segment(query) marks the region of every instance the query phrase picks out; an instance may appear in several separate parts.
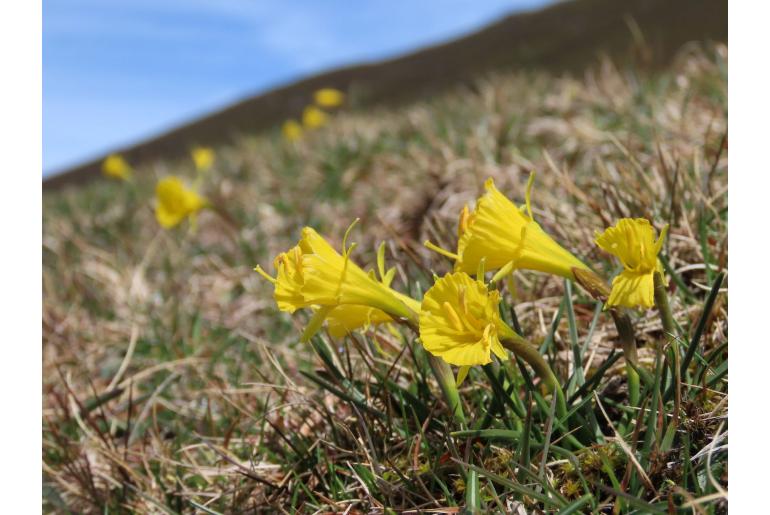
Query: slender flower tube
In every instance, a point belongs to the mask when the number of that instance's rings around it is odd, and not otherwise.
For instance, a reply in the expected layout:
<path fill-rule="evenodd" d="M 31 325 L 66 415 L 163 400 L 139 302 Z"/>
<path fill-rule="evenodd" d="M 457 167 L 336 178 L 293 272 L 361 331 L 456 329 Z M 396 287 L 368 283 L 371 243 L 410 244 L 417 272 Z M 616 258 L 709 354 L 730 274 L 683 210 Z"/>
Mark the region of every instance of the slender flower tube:
<path fill-rule="evenodd" d="M 215 159 L 215 154 L 214 150 L 208 147 L 196 147 L 191 152 L 191 156 L 194 162 L 197 172 L 207 172 L 212 166 Z"/>
<path fill-rule="evenodd" d="M 106 158 L 102 164 L 102 173 L 106 176 L 115 179 L 126 181 L 130 180 L 132 176 L 132 170 L 130 166 L 120 154 L 111 154 Z"/>
<path fill-rule="evenodd" d="M 615 226 L 608 228 L 602 233 L 596 233 L 596 244 L 604 250 L 616 256 L 623 264 L 624 270 L 613 279 L 611 292 L 607 301 L 607 306 L 620 306 L 630 308 L 640 307 L 649 308 L 654 305 L 654 276 L 656 272 L 662 274 L 663 270 L 662 265 L 657 257 L 662 247 L 669 225 L 664 227 L 656 241 L 654 228 L 647 219 L 633 219 L 625 218 L 618 221 Z"/>
<path fill-rule="evenodd" d="M 552 239 L 533 218 L 530 197 L 534 176 L 533 172 L 528 181 L 525 206 L 520 208 L 515 205 L 497 189 L 491 177 L 485 183 L 486 194 L 479 198 L 472 213 L 466 206 L 461 212 L 458 227 L 458 244 L 456 254 L 437 247 L 426 241 L 426 246 L 455 260 L 455 270 L 471 274 L 476 272 L 483 259 L 487 270 L 498 270 L 494 277 L 493 282 L 506 276 L 516 269 L 525 269 L 554 274 L 574 280 L 573 268 L 584 269 L 589 268 Z"/>
<path fill-rule="evenodd" d="M 163 228 L 171 228 L 181 223 L 184 219 L 189 217 L 194 224 L 196 214 L 204 208 L 209 207 L 208 201 L 196 192 L 187 188 L 179 178 L 171 176 L 160 180 L 156 187 L 156 219 Z"/>
<path fill-rule="evenodd" d="M 292 142 L 298 141 L 302 136 L 303 132 L 302 125 L 294 119 L 288 119 L 282 126 L 282 134 L 285 140 Z"/>
<path fill-rule="evenodd" d="M 343 92 L 333 88 L 323 88 L 314 92 L 314 101 L 317 106 L 324 108 L 336 108 L 343 104 L 345 100 L 345 95 Z"/>
<path fill-rule="evenodd" d="M 318 128 L 324 125 L 327 121 L 328 115 L 320 109 L 312 105 L 307 107 L 303 110 L 302 119 L 302 123 L 305 128 L 310 129 Z"/>

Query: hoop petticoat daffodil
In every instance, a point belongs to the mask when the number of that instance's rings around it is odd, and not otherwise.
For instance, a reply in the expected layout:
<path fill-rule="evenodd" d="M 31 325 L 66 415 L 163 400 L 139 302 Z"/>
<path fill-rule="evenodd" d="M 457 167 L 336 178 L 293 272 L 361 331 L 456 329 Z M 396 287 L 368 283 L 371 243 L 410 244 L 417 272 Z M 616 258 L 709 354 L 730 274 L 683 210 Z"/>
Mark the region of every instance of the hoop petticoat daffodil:
<path fill-rule="evenodd" d="M 292 142 L 298 141 L 302 137 L 303 131 L 302 125 L 294 119 L 289 119 L 284 122 L 282 126 L 282 134 L 285 140 Z"/>
<path fill-rule="evenodd" d="M 187 188 L 179 178 L 171 176 L 161 179 L 156 186 L 156 207 L 155 211 L 156 219 L 163 228 L 171 228 L 182 222 L 185 218 L 190 217 L 194 225 L 196 213 L 210 205 L 207 199 L 191 189 Z"/>
<path fill-rule="evenodd" d="M 102 172 L 105 176 L 116 179 L 126 181 L 130 180 L 132 176 L 132 170 L 130 166 L 120 154 L 111 154 L 106 158 L 102 164 Z"/>
<path fill-rule="evenodd" d="M 191 152 L 191 156 L 194 162 L 197 172 L 205 172 L 209 170 L 213 164 L 216 156 L 214 150 L 208 147 L 196 147 Z"/>
<path fill-rule="evenodd" d="M 492 178 L 485 182 L 486 193 L 478 199 L 476 207 L 472 212 L 466 207 L 461 211 L 458 229 L 459 240 L 456 254 L 437 247 L 426 241 L 426 246 L 455 260 L 455 270 L 471 274 L 477 271 L 483 259 L 486 270 L 498 270 L 492 280 L 496 281 L 506 276 L 516 269 L 525 269 L 554 274 L 570 279 L 574 279 L 573 268 L 588 269 L 582 262 L 552 239 L 533 218 L 530 197 L 534 174 L 530 175 L 527 186 L 525 207 L 520 208 L 515 205 L 496 188 Z"/>
<path fill-rule="evenodd" d="M 322 126 L 327 122 L 328 116 L 323 110 L 311 105 L 306 107 L 303 111 L 302 116 L 302 124 L 305 128 L 312 129 L 318 128 Z"/>
<path fill-rule="evenodd" d="M 438 279 L 426 293 L 421 304 L 419 328 L 421 341 L 427 351 L 449 363 L 460 367 L 457 379 L 458 384 L 463 381 L 471 366 L 488 364 L 492 361 L 491 354 L 505 360 L 507 354 L 500 340 L 517 336 L 500 318 L 498 307 L 500 297 L 498 291 L 489 291 L 483 282 L 474 279 L 464 272 L 455 272 Z"/>
<path fill-rule="evenodd" d="M 507 359 L 506 348 L 528 363 L 551 390 L 558 392 L 560 412 L 564 412 L 564 397 L 557 379 L 551 368 L 539 353 L 537 347 L 520 336 L 501 319 L 499 312 L 500 295 L 497 290 L 490 291 L 481 280 L 472 278 L 464 272 L 455 272 L 438 279 L 425 294 L 421 305 L 419 329 L 421 342 L 427 351 L 449 363 L 460 367 L 457 377 L 458 384 L 464 380 L 471 366 L 489 364 L 492 360 L 492 353 L 502 359 Z"/>
<path fill-rule="evenodd" d="M 343 239 L 343 255 L 338 254 L 313 228 L 305 227 L 298 245 L 276 257 L 274 263 L 277 275 L 273 279 L 258 266 L 254 269 L 272 282 L 275 287 L 274 296 L 279 309 L 291 313 L 301 308 L 314 308 L 315 313 L 302 338 L 307 340 L 316 332 L 327 317 L 332 316 L 332 326 L 337 334 L 370 324 L 403 319 L 415 319 L 419 303 L 391 289 L 388 283 L 378 281 L 372 273 L 367 274 L 349 258 L 356 244 L 347 247 L 347 237 L 352 225 Z"/>
<path fill-rule="evenodd" d="M 345 95 L 343 92 L 333 88 L 323 88 L 314 92 L 313 98 L 316 105 L 325 108 L 333 108 L 338 107 L 344 103 Z"/>
<path fill-rule="evenodd" d="M 648 220 L 640 218 L 634 219 L 625 218 L 618 221 L 615 226 L 608 228 L 602 233 L 596 232 L 596 244 L 604 250 L 616 256 L 622 263 L 624 270 L 613 279 L 611 291 L 607 302 L 607 306 L 638 307 L 649 308 L 654 305 L 654 273 L 659 272 L 663 278 L 663 267 L 657 256 L 661 250 L 669 225 L 663 227 L 656 241 L 654 228 Z"/>

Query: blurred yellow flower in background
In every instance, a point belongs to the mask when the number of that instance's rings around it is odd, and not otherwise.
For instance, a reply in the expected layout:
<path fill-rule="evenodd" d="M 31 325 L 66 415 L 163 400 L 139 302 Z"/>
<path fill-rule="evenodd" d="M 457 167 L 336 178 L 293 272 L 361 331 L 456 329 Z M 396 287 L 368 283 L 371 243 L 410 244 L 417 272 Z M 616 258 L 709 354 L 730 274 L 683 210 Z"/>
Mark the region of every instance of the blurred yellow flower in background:
<path fill-rule="evenodd" d="M 302 137 L 303 131 L 302 127 L 296 120 L 290 119 L 285 121 L 282 127 L 282 134 L 284 138 L 288 141 L 293 142 L 298 140 Z"/>
<path fill-rule="evenodd" d="M 208 171 L 214 163 L 215 157 L 215 153 L 213 149 L 208 147 L 196 147 L 191 152 L 191 156 L 195 164 L 196 169 L 200 172 Z"/>
<path fill-rule="evenodd" d="M 419 321 L 420 338 L 426 350 L 450 364 L 465 367 L 490 363 L 492 353 L 503 359 L 508 357 L 500 339 L 515 337 L 515 333 L 504 323 L 499 314 L 498 307 L 500 296 L 498 290 L 489 291 L 484 283 L 474 279 L 464 272 L 455 272 L 438 279 L 430 289 L 426 292 L 422 302 Z M 461 369 L 460 383 L 468 369 Z"/>
<path fill-rule="evenodd" d="M 190 217 L 194 224 L 196 212 L 208 206 L 208 201 L 193 190 L 187 188 L 179 178 L 171 176 L 161 179 L 156 186 L 156 219 L 163 228 L 171 228 L 182 222 L 185 218 Z"/>
<path fill-rule="evenodd" d="M 532 217 L 530 194 L 534 177 L 532 173 L 527 186 L 525 207 L 519 208 L 499 191 L 490 177 L 485 183 L 486 193 L 478 199 L 475 209 L 471 213 L 467 206 L 461 212 L 458 227 L 459 239 L 456 253 L 451 253 L 426 241 L 426 246 L 455 260 L 455 270 L 471 274 L 477 271 L 483 259 L 486 270 L 498 270 L 492 281 L 500 279 L 516 269 L 525 269 L 549 273 L 574 280 L 572 268 L 589 269 L 582 262 L 552 239 Z"/>
<path fill-rule="evenodd" d="M 126 181 L 130 179 L 132 175 L 132 170 L 130 166 L 120 154 L 111 154 L 102 162 L 102 172 L 104 175 L 112 178 Z"/>
<path fill-rule="evenodd" d="M 607 306 L 640 307 L 649 308 L 654 305 L 654 275 L 657 270 L 663 277 L 663 267 L 657 256 L 661 250 L 669 225 L 665 226 L 656 240 L 654 228 L 647 219 L 640 218 L 634 219 L 625 218 L 619 220 L 615 226 L 608 228 L 602 233 L 596 232 L 596 245 L 617 257 L 624 267 L 624 271 L 614 278 L 610 295 L 607 301 Z"/>
<path fill-rule="evenodd" d="M 328 116 L 324 111 L 314 106 L 307 106 L 304 110 L 302 116 L 302 122 L 303 126 L 309 129 L 313 129 L 321 127 L 327 122 Z"/>
<path fill-rule="evenodd" d="M 314 101 L 317 106 L 325 108 L 333 108 L 338 107 L 344 103 L 345 99 L 345 95 L 343 92 L 333 88 L 322 88 L 314 92 Z"/>

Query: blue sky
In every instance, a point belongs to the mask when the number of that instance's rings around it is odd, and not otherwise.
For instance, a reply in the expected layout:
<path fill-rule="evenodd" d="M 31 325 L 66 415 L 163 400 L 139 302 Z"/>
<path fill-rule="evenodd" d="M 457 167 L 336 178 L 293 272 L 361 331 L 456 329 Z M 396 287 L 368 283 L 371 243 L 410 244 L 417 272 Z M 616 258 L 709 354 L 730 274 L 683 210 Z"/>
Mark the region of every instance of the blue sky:
<path fill-rule="evenodd" d="M 43 166 L 45 175 L 147 137 L 250 95 L 332 67 L 388 57 L 469 32 L 511 11 L 535 8 L 550 0 L 405 0 L 350 2 L 341 1 L 215 0 L 43 0 Z"/>

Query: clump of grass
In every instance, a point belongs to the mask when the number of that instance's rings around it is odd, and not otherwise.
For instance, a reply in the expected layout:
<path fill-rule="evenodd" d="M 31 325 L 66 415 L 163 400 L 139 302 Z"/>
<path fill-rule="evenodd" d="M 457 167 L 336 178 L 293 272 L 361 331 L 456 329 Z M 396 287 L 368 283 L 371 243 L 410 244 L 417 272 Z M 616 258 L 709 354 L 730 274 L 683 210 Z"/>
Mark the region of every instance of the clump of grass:
<path fill-rule="evenodd" d="M 330 125 L 289 146 L 278 133 L 243 137 L 217 151 L 217 161 L 202 185 L 205 194 L 228 210 L 232 220 L 201 213 L 196 233 L 161 230 L 155 222 L 150 201 L 156 178 L 170 174 L 193 177 L 191 162 L 160 162 L 136 171 L 134 184 L 94 183 L 80 189 L 47 194 L 44 200 L 44 394 L 43 502 L 46 510 L 69 512 L 188 512 L 430 510 L 656 513 L 691 509 L 701 513 L 726 513 L 727 463 L 727 102 L 726 47 L 686 48 L 668 71 L 642 76 L 603 61 L 580 78 L 523 73 L 484 77 L 471 91 L 463 89 L 397 110 L 340 113 Z M 372 330 L 337 341 L 322 333 L 309 344 L 299 344 L 300 322 L 275 311 L 268 286 L 251 269 L 293 244 L 303 224 L 340 237 L 354 216 L 367 230 L 356 234 L 363 262 L 373 263 L 377 242 L 387 240 L 389 259 L 397 265 L 396 287 L 417 297 L 452 264 L 420 247 L 425 238 L 452 247 L 458 208 L 476 197 L 484 177 L 493 176 L 500 189 L 521 200 L 528 171 L 538 169 L 536 218 L 561 243 L 611 277 L 615 265 L 593 245 L 593 231 L 611 225 L 616 218 L 641 216 L 672 227 L 663 254 L 675 332 L 668 335 L 654 310 L 633 315 L 641 364 L 655 380 L 641 388 L 639 409 L 629 405 L 617 331 L 598 303 L 577 288 L 541 274 L 516 272 L 515 291 L 507 291 L 502 314 L 521 334 L 538 343 L 568 394 L 568 416 L 561 419 L 524 362 L 498 362 L 473 370 L 460 389 L 467 424 L 458 424 L 443 401 L 423 349 L 410 329 Z M 681 382 L 676 382 L 671 360 L 653 350 L 673 337 L 679 342 Z"/>

